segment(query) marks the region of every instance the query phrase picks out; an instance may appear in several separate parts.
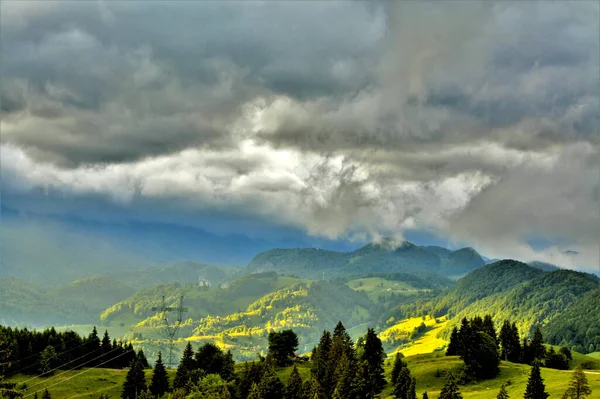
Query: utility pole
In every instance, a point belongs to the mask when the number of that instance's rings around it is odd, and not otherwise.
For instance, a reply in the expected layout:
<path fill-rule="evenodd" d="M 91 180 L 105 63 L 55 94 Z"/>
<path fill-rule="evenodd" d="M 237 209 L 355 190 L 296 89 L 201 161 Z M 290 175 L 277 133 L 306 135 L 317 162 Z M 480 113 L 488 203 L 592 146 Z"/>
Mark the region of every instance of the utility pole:
<path fill-rule="evenodd" d="M 173 367 L 173 353 L 174 341 L 182 322 L 183 313 L 188 311 L 188 308 L 183 306 L 183 296 L 180 297 L 179 306 L 174 307 L 172 306 L 166 306 L 165 297 L 162 295 L 161 307 L 152 307 L 152 311 L 160 311 L 164 329 L 164 333 L 168 342 L 169 352 L 168 363 L 169 367 Z M 170 322 L 168 316 L 168 312 L 176 312 L 177 316 L 175 322 Z"/>

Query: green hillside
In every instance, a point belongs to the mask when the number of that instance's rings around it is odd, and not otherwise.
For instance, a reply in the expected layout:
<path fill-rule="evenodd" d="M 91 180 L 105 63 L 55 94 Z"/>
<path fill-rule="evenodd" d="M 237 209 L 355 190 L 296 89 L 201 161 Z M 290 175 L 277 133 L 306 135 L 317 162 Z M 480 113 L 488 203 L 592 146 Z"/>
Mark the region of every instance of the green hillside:
<path fill-rule="evenodd" d="M 78 310 L 69 308 L 59 301 L 47 295 L 44 290 L 33 284 L 25 282 L 15 278 L 2 278 L 0 281 L 0 317 L 1 324 L 8 325 L 18 325 L 41 326 L 58 322 L 61 323 L 70 323 L 78 320 L 80 316 Z"/>
<path fill-rule="evenodd" d="M 466 248 L 455 251 L 446 250 L 440 247 L 421 247 L 405 241 L 398 246 L 389 238 L 379 243 L 371 243 L 351 252 L 339 252 L 316 249 L 275 249 L 263 252 L 255 256 L 245 269 L 249 273 L 265 271 L 276 271 L 282 273 L 289 273 L 312 279 L 321 279 L 324 274 L 326 278 L 359 274 L 400 272 L 421 274 L 426 273 L 434 273 L 449 277 L 457 277 L 485 264 L 480 255 L 471 248 Z"/>
<path fill-rule="evenodd" d="M 224 286 L 201 286 L 197 283 L 188 283 L 184 285 L 178 283 L 166 284 L 161 284 L 151 288 L 140 290 L 130 297 L 106 309 L 100 316 L 100 322 L 110 325 L 121 323 L 130 324 L 136 324 L 157 314 L 151 307 L 160 306 L 163 295 L 168 306 L 178 304 L 180 297 L 184 296 L 185 305 L 189 310 L 185 315 L 185 319 L 198 320 L 209 315 L 225 315 L 243 310 L 251 303 L 265 295 L 286 286 L 302 281 L 298 278 L 279 276 L 274 273 L 264 273 L 241 277 Z"/>
<path fill-rule="evenodd" d="M 522 334 L 528 335 L 535 324 L 545 325 L 555 318 L 565 318 L 570 317 L 563 313 L 587 293 L 598 287 L 598 282 L 588 274 L 567 270 L 559 270 L 554 272 L 544 273 L 532 280 L 521 283 L 513 288 L 484 298 L 466 307 L 455 316 L 454 323 L 458 323 L 463 317 L 472 317 L 479 314 L 491 314 L 497 325 L 507 319 L 515 320 Z M 600 334 L 593 336 L 600 339 Z"/>
<path fill-rule="evenodd" d="M 169 265 L 133 270 L 110 274 L 111 277 L 137 289 L 146 288 L 150 288 L 156 285 L 160 284 L 181 283 L 179 284 L 192 283 L 197 283 L 201 280 L 205 280 L 215 285 L 226 280 L 235 269 L 231 268 L 220 268 L 216 266 L 208 265 L 190 261 Z"/>
<path fill-rule="evenodd" d="M 429 314 L 440 316 L 448 314 L 455 315 L 474 302 L 494 294 L 505 291 L 521 283 L 536 278 L 545 272 L 520 262 L 512 260 L 503 260 L 476 269 L 457 281 L 454 285 L 434 298 L 429 298 L 415 301 L 392 311 L 399 314 L 401 318 Z"/>
<path fill-rule="evenodd" d="M 335 323 L 339 320 L 351 327 L 368 321 L 374 306 L 365 294 L 351 289 L 348 286 L 317 281 L 319 282 L 303 282 L 292 285 L 266 295 L 248 306 L 246 310 L 222 317 L 212 316 L 201 319 L 194 331 L 195 336 L 211 336 L 219 334 L 226 334 L 231 336 L 242 335 L 266 335 L 270 329 L 276 329 L 293 328 L 302 338 L 304 342 L 317 340 L 324 328 Z"/>
<path fill-rule="evenodd" d="M 59 399 L 68 398 L 98 398 L 102 392 L 112 398 L 119 398 L 122 384 L 125 379 L 126 370 L 99 369 L 84 369 L 76 371 L 69 371 L 59 376 L 44 378 L 30 382 L 29 385 L 38 384 L 35 389 L 49 388 L 53 398 Z M 416 378 L 416 392 L 419 399 L 426 390 L 430 398 L 437 398 L 445 381 L 444 374 L 448 371 L 457 372 L 463 363 L 456 357 L 447 357 L 442 353 L 410 356 L 405 358 L 412 375 Z M 502 384 L 511 381 L 506 388 L 511 399 L 523 397 L 530 369 L 530 366 L 501 361 L 499 376 L 494 379 L 460 386 L 460 390 L 464 399 L 495 399 Z M 566 389 L 572 372 L 541 368 L 541 374 L 551 398 L 559 398 Z M 586 375 L 593 394 L 600 392 L 600 373 L 596 371 L 588 371 Z M 303 380 L 310 379 L 310 364 L 300 362 L 297 366 Z M 286 384 L 292 367 L 277 368 L 277 375 Z M 382 395 L 383 399 L 392 399 L 391 386 L 388 384 Z M 391 377 L 391 364 L 386 361 L 385 376 L 389 382 Z M 32 377 L 17 375 L 11 381 L 22 382 Z M 237 363 L 236 372 L 242 372 L 243 364 Z M 151 371 L 146 371 L 146 380 L 150 382 Z M 174 371 L 170 371 L 170 379 L 173 380 Z"/>
<path fill-rule="evenodd" d="M 95 276 L 83 279 L 77 280 L 47 292 L 48 297 L 62 303 L 67 307 L 74 309 L 78 309 L 82 314 L 88 315 L 90 321 L 95 321 L 100 313 L 113 304 L 129 297 L 135 292 L 134 288 L 115 279 L 103 276 Z"/>
<path fill-rule="evenodd" d="M 577 300 L 558 317 L 550 320 L 543 330 L 548 342 L 558 345 L 574 345 L 577 350 L 582 353 L 600 351 L 600 287 L 587 293 L 582 297 Z"/>

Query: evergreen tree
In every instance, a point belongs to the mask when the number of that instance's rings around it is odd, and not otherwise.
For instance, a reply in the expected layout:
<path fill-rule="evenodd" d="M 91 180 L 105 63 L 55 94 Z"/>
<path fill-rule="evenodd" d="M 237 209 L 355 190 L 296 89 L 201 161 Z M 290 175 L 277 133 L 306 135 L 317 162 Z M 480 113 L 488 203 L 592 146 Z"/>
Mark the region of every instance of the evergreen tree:
<path fill-rule="evenodd" d="M 570 384 L 569 382 L 569 387 L 565 393 L 565 397 L 572 399 L 581 399 L 593 393 L 590 387 L 586 376 L 580 364 L 574 369 Z"/>
<path fill-rule="evenodd" d="M 355 354 L 354 345 L 350 336 L 347 332 L 344 326 L 340 320 L 334 329 L 333 338 L 340 338 L 346 354 L 348 358 L 352 362 L 355 358 Z"/>
<path fill-rule="evenodd" d="M 322 388 L 318 381 L 317 382 L 316 378 L 311 378 L 305 385 L 304 389 L 305 393 L 305 397 L 308 399 L 325 399 L 326 397 L 322 390 Z"/>
<path fill-rule="evenodd" d="M 333 397 L 342 398 L 349 398 L 351 395 L 351 388 L 353 380 L 355 376 L 355 371 L 354 362 L 348 358 L 348 356 L 344 353 L 336 368 L 335 375 L 336 384 L 332 395 Z"/>
<path fill-rule="evenodd" d="M 407 397 L 407 399 L 417 399 L 416 390 L 416 379 L 414 378 L 412 378 L 409 390 Z"/>
<path fill-rule="evenodd" d="M 459 354 L 459 336 L 458 329 L 457 327 L 453 327 L 450 338 L 450 341 L 448 347 L 446 351 L 446 356 L 455 356 Z"/>
<path fill-rule="evenodd" d="M 261 380 L 258 386 L 260 393 L 260 397 L 263 399 L 282 399 L 285 395 L 285 386 L 277 376 L 273 367 L 269 365 L 267 365 Z"/>
<path fill-rule="evenodd" d="M 85 346 L 87 355 L 85 361 L 89 361 L 93 359 L 97 356 L 96 350 L 100 347 L 101 343 L 97 331 L 96 326 L 94 326 L 92 331 L 88 337 L 86 341 L 86 345 Z M 96 360 L 97 361 L 92 361 L 86 364 L 86 367 L 91 367 L 95 366 L 100 363 Z"/>
<path fill-rule="evenodd" d="M 509 396 L 506 389 L 506 383 L 505 383 L 503 384 L 502 384 L 501 388 L 497 396 L 497 399 L 509 399 Z"/>
<path fill-rule="evenodd" d="M 261 395 L 260 389 L 256 383 L 253 383 L 249 392 L 247 399 L 264 399 Z"/>
<path fill-rule="evenodd" d="M 105 328 L 105 331 L 101 342 L 102 352 L 102 357 L 100 363 L 103 363 L 105 362 L 110 359 L 107 357 L 107 353 L 108 353 L 112 350 L 111 341 L 107 330 Z M 109 363 L 105 363 L 102 367 L 103 367 L 107 368 L 111 366 L 109 361 Z"/>
<path fill-rule="evenodd" d="M 546 356 L 546 349 L 544 345 L 543 336 L 540 330 L 539 326 L 536 326 L 533 337 L 529 346 L 530 356 L 532 362 L 536 360 L 543 360 Z"/>
<path fill-rule="evenodd" d="M 193 358 L 194 354 L 192 346 L 190 342 L 188 342 L 183 352 L 181 361 L 177 369 L 173 384 L 173 388 L 185 388 L 189 380 L 189 373 L 197 367 Z"/>
<path fill-rule="evenodd" d="M 125 381 L 123 385 L 121 396 L 122 399 L 136 399 L 143 392 L 147 390 L 145 375 L 143 369 L 141 365 L 138 361 L 133 361 L 127 374 Z"/>
<path fill-rule="evenodd" d="M 53 370 L 55 366 L 57 360 L 57 356 L 56 351 L 54 347 L 49 344 L 40 355 L 40 366 L 42 374 L 46 374 Z"/>
<path fill-rule="evenodd" d="M 442 389 L 440 394 L 439 399 L 462 399 L 462 396 L 456 383 L 453 375 L 451 372 L 447 372 L 447 378 L 445 384 Z"/>
<path fill-rule="evenodd" d="M 483 320 L 482 331 L 492 337 L 498 349 L 498 338 L 496 332 L 494 323 L 492 318 L 491 315 L 487 314 L 488 315 L 485 315 Z"/>
<path fill-rule="evenodd" d="M 151 383 L 149 389 L 152 394 L 158 397 L 160 397 L 165 393 L 169 391 L 169 384 L 168 375 L 164 365 L 162 361 L 162 353 L 159 351 L 157 360 L 154 367 Z"/>
<path fill-rule="evenodd" d="M 143 369 L 147 369 L 150 368 L 149 362 L 148 361 L 142 349 L 139 349 L 139 350 L 136 355 L 136 359 L 140 364 L 140 365 Z"/>
<path fill-rule="evenodd" d="M 545 390 L 545 386 L 542 379 L 539 366 L 539 362 L 535 361 L 533 364 L 526 388 L 524 399 L 544 399 L 548 398 L 549 394 Z"/>
<path fill-rule="evenodd" d="M 51 399 L 51 395 L 48 390 L 47 388 L 46 388 L 43 393 L 42 395 L 42 399 Z"/>
<path fill-rule="evenodd" d="M 291 372 L 286 389 L 286 399 L 304 399 L 303 390 L 303 383 L 300 375 L 296 366 L 294 365 Z"/>
<path fill-rule="evenodd" d="M 4 381 L 4 378 L 6 371 L 11 365 L 10 359 L 11 355 L 11 351 L 8 344 L 6 339 L 0 334 L 0 397 L 13 398 L 19 398 L 23 397 L 23 394 L 17 391 L 15 383 L 7 382 Z"/>
<path fill-rule="evenodd" d="M 330 387 L 332 384 L 332 377 L 330 365 L 330 359 L 329 355 L 331 350 L 332 342 L 330 332 L 325 330 L 322 335 L 319 343 L 312 355 L 311 375 L 318 381 L 320 386 Z"/>
<path fill-rule="evenodd" d="M 358 367 L 351 384 L 350 394 L 349 399 L 369 399 L 374 397 L 374 395 L 369 388 L 368 381 L 370 377 L 369 372 L 369 364 L 365 361 L 359 361 Z"/>
<path fill-rule="evenodd" d="M 365 337 L 364 351 L 362 355 L 362 360 L 367 363 L 369 377 L 367 381 L 367 391 L 374 396 L 378 394 L 382 391 L 386 384 L 383 367 L 385 355 L 381 341 L 373 329 L 369 328 Z"/>
<path fill-rule="evenodd" d="M 397 355 L 396 356 L 393 367 L 391 376 L 393 388 L 393 393 L 396 398 L 404 399 L 408 399 L 412 397 L 412 388 L 411 388 L 413 380 L 411 377 L 410 371 L 407 366 L 407 364 L 403 362 L 402 358 Z"/>
<path fill-rule="evenodd" d="M 521 347 L 518 329 L 515 322 L 511 324 L 509 320 L 505 320 L 500 332 L 499 339 L 500 344 L 502 349 L 501 355 L 502 359 L 513 362 L 519 362 L 521 358 Z"/>

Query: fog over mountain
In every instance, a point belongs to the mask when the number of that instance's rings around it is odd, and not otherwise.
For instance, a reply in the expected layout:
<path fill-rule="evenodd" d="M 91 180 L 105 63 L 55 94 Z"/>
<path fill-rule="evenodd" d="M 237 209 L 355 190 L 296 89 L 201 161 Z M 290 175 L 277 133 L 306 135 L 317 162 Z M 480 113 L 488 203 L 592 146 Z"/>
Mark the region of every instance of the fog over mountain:
<path fill-rule="evenodd" d="M 487 257 L 536 261 L 599 272 L 600 191 L 598 159 L 600 146 L 599 5 L 595 2 L 245 2 L 185 2 L 175 3 L 55 1 L 46 3 L 3 2 L 1 11 L 0 158 L 3 219 L 24 218 L 41 230 L 49 217 L 61 226 L 43 234 L 75 234 L 73 218 L 97 227 L 85 231 L 92 240 L 104 226 L 118 226 L 102 231 L 145 263 L 154 249 L 124 245 L 117 227 L 133 223 L 158 235 L 183 228 L 219 237 L 239 237 L 221 248 L 233 254 L 240 243 L 244 256 L 222 261 L 243 263 L 259 252 L 274 247 L 321 247 L 348 252 L 383 236 L 457 249 L 468 246 Z M 194 260 L 211 262 L 210 254 L 185 243 Z M 3 234 L 10 234 L 11 225 L 3 222 Z"/>

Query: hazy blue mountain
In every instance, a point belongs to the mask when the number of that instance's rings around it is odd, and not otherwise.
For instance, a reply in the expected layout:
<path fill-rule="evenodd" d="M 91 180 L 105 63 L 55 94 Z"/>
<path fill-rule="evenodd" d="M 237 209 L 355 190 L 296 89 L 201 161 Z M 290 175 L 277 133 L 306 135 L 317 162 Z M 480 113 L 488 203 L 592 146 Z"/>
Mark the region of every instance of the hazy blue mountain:
<path fill-rule="evenodd" d="M 280 273 L 293 274 L 307 278 L 331 278 L 329 277 L 372 273 L 392 273 L 397 272 L 422 274 L 427 273 L 434 273 L 449 277 L 457 277 L 484 265 L 484 261 L 478 253 L 469 247 L 455 251 L 433 246 L 418 246 L 406 241 L 394 246 L 389 239 L 379 243 L 370 243 L 354 251 L 348 252 L 339 252 L 310 248 L 274 249 L 263 252 L 255 256 L 244 270 L 249 273 L 269 271 L 276 271 Z"/>
<path fill-rule="evenodd" d="M 112 277 L 137 289 L 144 288 L 149 288 L 159 284 L 163 284 L 178 283 L 182 284 L 189 283 L 198 283 L 203 280 L 207 284 L 215 285 L 224 281 L 233 274 L 236 269 L 232 267 L 219 267 L 190 261 L 167 265 L 120 272 L 115 272 L 108 274 Z"/>
<path fill-rule="evenodd" d="M 34 214 L 16 212 L 3 206 L 1 210 L 0 239 L 2 243 L 2 256 L 0 260 L 0 272 L 2 277 L 14 277 L 48 287 L 56 287 L 74 280 L 97 275 L 108 275 L 162 265 L 191 261 L 216 265 L 245 265 L 259 252 L 275 247 L 286 248 L 304 246 L 327 247 L 344 250 L 350 249 L 347 243 L 322 239 L 310 239 L 291 233 L 287 236 L 270 239 L 261 239 L 240 235 L 220 235 L 196 228 L 171 224 L 124 221 L 102 222 L 66 216 L 42 216 Z"/>

